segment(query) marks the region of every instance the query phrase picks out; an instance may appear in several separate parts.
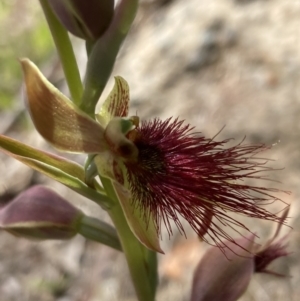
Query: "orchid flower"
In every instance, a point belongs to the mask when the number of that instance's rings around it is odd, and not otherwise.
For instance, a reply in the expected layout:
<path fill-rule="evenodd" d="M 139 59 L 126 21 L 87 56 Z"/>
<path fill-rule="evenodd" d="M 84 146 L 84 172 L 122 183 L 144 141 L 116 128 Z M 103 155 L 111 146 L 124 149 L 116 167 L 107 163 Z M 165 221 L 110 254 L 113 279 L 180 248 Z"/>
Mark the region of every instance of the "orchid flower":
<path fill-rule="evenodd" d="M 271 169 L 266 166 L 267 160 L 256 157 L 257 154 L 267 149 L 266 145 L 248 145 L 241 143 L 227 148 L 223 147 L 229 140 L 217 141 L 204 137 L 199 133 L 193 131 L 193 127 L 178 119 L 170 118 L 164 121 L 157 119 L 141 122 L 137 116 L 128 116 L 129 100 L 130 100 L 128 83 L 121 77 L 115 77 L 115 85 L 96 116 L 96 121 L 82 111 L 47 80 L 34 64 L 27 59 L 21 60 L 24 73 L 27 93 L 27 106 L 36 128 L 43 137 L 57 149 L 68 152 L 84 153 L 93 155 L 91 164 L 95 164 L 102 180 L 109 179 L 113 186 L 131 230 L 142 243 L 152 250 L 162 252 L 159 242 L 162 226 L 166 227 L 169 234 L 173 232 L 171 222 L 174 222 L 180 232 L 185 233 L 180 217 L 184 218 L 202 240 L 208 241 L 204 235 L 208 235 L 215 245 L 227 248 L 221 239 L 234 240 L 217 224 L 215 220 L 228 227 L 238 226 L 248 230 L 245 226 L 229 216 L 227 212 L 235 212 L 251 217 L 281 222 L 281 218 L 260 206 L 279 199 L 272 194 L 280 190 L 256 186 L 251 186 L 242 182 L 248 179 L 264 179 L 260 173 Z"/>

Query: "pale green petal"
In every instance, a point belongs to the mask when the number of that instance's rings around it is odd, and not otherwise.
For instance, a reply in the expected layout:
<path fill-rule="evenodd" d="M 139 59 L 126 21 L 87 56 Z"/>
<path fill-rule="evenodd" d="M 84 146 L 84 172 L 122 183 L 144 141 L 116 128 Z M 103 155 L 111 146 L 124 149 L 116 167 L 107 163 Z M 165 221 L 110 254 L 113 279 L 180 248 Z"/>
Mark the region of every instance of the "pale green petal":
<path fill-rule="evenodd" d="M 127 81 L 119 76 L 115 76 L 115 83 L 113 88 L 109 95 L 102 106 L 99 113 L 96 116 L 97 121 L 104 127 L 105 127 L 113 117 L 126 117 L 128 114 L 130 96 L 129 95 L 129 87 Z"/>

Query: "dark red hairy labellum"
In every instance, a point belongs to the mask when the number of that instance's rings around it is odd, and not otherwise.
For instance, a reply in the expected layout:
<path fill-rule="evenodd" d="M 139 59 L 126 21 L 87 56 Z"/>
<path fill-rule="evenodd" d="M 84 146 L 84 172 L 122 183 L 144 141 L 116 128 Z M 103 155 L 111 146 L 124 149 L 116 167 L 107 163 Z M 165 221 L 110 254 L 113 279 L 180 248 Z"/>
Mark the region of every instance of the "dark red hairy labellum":
<path fill-rule="evenodd" d="M 125 162 L 128 172 L 128 180 L 133 199 L 134 205 L 141 208 L 145 215 L 146 220 L 149 212 L 154 215 L 154 222 L 159 233 L 164 223 L 170 235 L 172 233 L 170 220 L 174 221 L 180 232 L 185 232 L 178 216 L 183 217 L 203 240 L 207 241 L 203 236 L 207 233 L 217 246 L 222 247 L 222 238 L 233 241 L 231 237 L 219 226 L 212 219 L 213 217 L 223 225 L 231 227 L 238 226 L 247 229 L 244 225 L 228 216 L 227 212 L 236 212 L 252 217 L 280 222 L 280 218 L 261 207 L 278 199 L 271 194 L 279 190 L 247 185 L 242 182 L 246 179 L 265 179 L 260 173 L 271 169 L 265 166 L 268 160 L 254 157 L 262 151 L 269 148 L 264 145 L 246 145 L 240 144 L 227 148 L 222 147 L 230 140 L 216 141 L 204 137 L 197 133 L 192 133 L 193 128 L 178 119 L 172 120 L 171 118 L 165 121 L 157 119 L 148 122 L 144 122 L 136 129 L 137 133 L 134 142 L 139 151 L 138 162 Z"/>

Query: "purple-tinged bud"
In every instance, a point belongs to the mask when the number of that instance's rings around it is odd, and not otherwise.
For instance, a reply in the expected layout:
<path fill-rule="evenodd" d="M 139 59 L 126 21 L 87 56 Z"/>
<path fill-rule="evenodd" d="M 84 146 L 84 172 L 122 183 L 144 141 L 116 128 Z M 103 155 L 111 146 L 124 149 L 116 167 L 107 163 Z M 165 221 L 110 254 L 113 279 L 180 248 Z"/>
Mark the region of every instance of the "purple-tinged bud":
<path fill-rule="evenodd" d="M 113 16 L 114 12 L 114 0 L 91 0 L 87 1 L 77 0 L 48 0 L 48 1 L 54 12 L 60 21 L 68 31 L 77 36 L 86 40 L 95 40 L 101 36 L 109 26 Z"/>
<path fill-rule="evenodd" d="M 272 243 L 268 246 L 257 253 L 256 253 L 254 258 L 255 268 L 255 272 L 258 273 L 265 273 L 284 277 L 285 275 L 272 271 L 268 270 L 267 267 L 275 260 L 281 257 L 284 257 L 289 255 L 290 254 L 287 250 L 287 242 L 285 242 L 287 236 L 285 236 L 280 239 L 279 240 Z"/>
<path fill-rule="evenodd" d="M 70 239 L 78 233 L 79 225 L 81 220 L 84 215 L 81 211 L 53 191 L 42 186 L 33 186 L 19 195 L 0 210 L 0 229 L 7 231 L 14 235 L 32 239 Z"/>
<path fill-rule="evenodd" d="M 287 256 L 291 253 L 287 251 L 287 244 L 288 246 L 287 240 L 289 233 L 280 238 L 278 238 L 282 227 L 288 215 L 290 207 L 288 206 L 283 212 L 281 216 L 273 237 L 260 249 L 255 251 L 254 261 L 255 267 L 255 273 L 265 273 L 285 277 L 286 275 L 271 271 L 266 268 L 275 260 L 281 257 Z"/>
<path fill-rule="evenodd" d="M 252 252 L 254 241 L 254 234 L 249 237 L 247 238 L 240 238 L 233 242 L 223 242 L 227 247 L 223 249 L 216 247 L 212 247 L 205 254 L 198 265 L 195 271 L 192 288 L 191 301 L 236 301 L 246 290 L 253 274 L 254 270 L 254 264 Z"/>
<path fill-rule="evenodd" d="M 258 272 L 271 274 L 279 276 L 286 276 L 275 272 L 267 270 L 269 264 L 278 258 L 289 255 L 286 249 L 287 245 L 285 241 L 288 235 L 286 235 L 279 239 L 276 239 L 280 232 L 282 226 L 285 222 L 289 211 L 289 207 L 287 207 L 280 218 L 274 236 L 262 247 L 254 243 L 254 235 L 240 238 L 234 241 L 222 241 L 219 247 L 210 248 L 204 255 L 197 267 L 195 271 L 192 288 L 191 301 L 236 301 L 244 292 L 247 288 L 252 276 Z"/>

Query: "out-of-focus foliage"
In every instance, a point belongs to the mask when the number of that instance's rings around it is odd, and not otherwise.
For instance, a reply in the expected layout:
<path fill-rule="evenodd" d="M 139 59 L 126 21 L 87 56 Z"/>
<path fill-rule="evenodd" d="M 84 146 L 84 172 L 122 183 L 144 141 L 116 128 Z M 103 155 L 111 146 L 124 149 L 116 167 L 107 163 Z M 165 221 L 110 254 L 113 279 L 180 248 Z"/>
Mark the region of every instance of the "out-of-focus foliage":
<path fill-rule="evenodd" d="M 0 73 L 1 77 L 0 84 L 0 110 L 12 107 L 14 101 L 14 97 L 20 88 L 21 76 L 21 71 L 18 58 L 23 57 L 34 57 L 37 63 L 44 61 L 53 53 L 53 45 L 49 31 L 43 15 L 37 1 L 7 0 L 0 0 Z"/>

